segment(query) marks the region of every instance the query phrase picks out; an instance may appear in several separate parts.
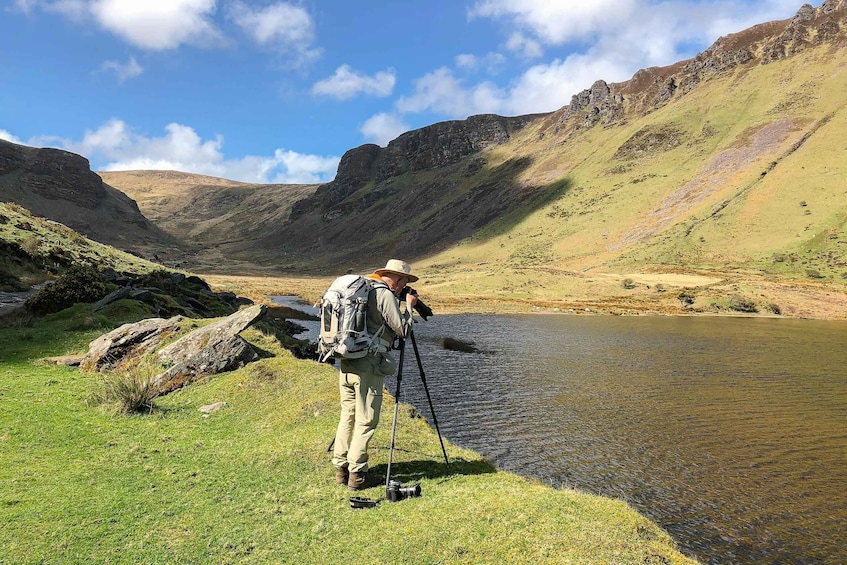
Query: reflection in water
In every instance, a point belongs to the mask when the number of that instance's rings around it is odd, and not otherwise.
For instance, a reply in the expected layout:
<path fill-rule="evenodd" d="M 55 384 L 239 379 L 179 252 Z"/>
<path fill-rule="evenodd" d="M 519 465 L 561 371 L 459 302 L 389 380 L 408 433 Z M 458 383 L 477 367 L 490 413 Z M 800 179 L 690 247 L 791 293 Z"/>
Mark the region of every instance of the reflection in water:
<path fill-rule="evenodd" d="M 669 531 L 685 552 L 708 563 L 847 563 L 847 399 L 847 327 L 844 323 L 770 319 L 463 315 L 437 317 L 416 326 L 416 335 L 442 433 L 454 443 L 476 450 L 499 467 L 551 483 L 624 499 Z M 402 399 L 413 403 L 427 416 L 430 412 L 413 362 L 408 364 Z M 443 336 L 472 340 L 487 354 L 470 354 L 444 350 L 435 344 Z"/>

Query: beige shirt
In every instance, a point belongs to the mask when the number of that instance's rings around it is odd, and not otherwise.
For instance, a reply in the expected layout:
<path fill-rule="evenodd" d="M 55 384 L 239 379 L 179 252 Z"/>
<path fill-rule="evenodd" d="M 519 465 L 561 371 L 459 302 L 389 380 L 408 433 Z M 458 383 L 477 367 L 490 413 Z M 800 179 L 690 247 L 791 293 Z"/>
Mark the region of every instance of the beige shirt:
<path fill-rule="evenodd" d="M 402 312 L 400 308 L 400 301 L 384 283 L 375 275 L 368 275 L 372 279 L 377 278 L 380 282 L 370 292 L 368 296 L 368 331 L 372 336 L 384 323 L 386 327 L 381 337 L 387 342 L 392 343 L 396 337 L 408 338 L 412 330 L 413 321 L 411 311 Z"/>

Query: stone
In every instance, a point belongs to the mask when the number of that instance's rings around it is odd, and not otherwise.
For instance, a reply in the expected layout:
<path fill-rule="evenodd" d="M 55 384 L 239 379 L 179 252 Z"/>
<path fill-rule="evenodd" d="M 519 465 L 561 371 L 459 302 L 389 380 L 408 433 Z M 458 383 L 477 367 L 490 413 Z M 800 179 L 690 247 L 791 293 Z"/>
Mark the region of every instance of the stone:
<path fill-rule="evenodd" d="M 471 342 L 468 342 L 454 338 L 449 337 L 445 337 L 437 341 L 444 349 L 449 350 L 470 353 L 478 352 L 478 348 Z"/>
<path fill-rule="evenodd" d="M 177 331 L 185 318 L 181 316 L 176 316 L 168 319 L 158 318 L 151 318 L 135 323 L 125 324 L 114 330 L 97 338 L 89 344 L 89 350 L 79 365 L 81 370 L 91 372 L 109 371 L 123 365 L 127 358 L 138 358 L 146 353 L 154 350 L 169 335 Z"/>
<path fill-rule="evenodd" d="M 47 362 L 58 365 L 62 365 L 74 367 L 75 366 L 79 366 L 85 356 L 83 355 L 63 355 L 65 356 L 48 357 L 43 360 Z"/>
<path fill-rule="evenodd" d="M 198 409 L 201 412 L 205 414 L 210 414 L 215 412 L 226 406 L 227 402 L 217 402 L 212 404 L 203 406 Z"/>
<path fill-rule="evenodd" d="M 177 364 L 182 363 L 202 350 L 207 344 L 219 341 L 228 336 L 237 335 L 262 317 L 267 310 L 267 306 L 259 304 L 244 309 L 209 325 L 194 331 L 159 351 L 158 355 L 160 359 Z"/>
<path fill-rule="evenodd" d="M 199 349 L 184 357 L 184 360 L 151 379 L 151 386 L 158 395 L 163 395 L 174 391 L 203 377 L 237 369 L 259 358 L 255 350 L 242 338 L 237 335 L 219 335 Z"/>
<path fill-rule="evenodd" d="M 95 303 L 92 307 L 92 313 L 95 313 L 102 309 L 106 306 L 121 299 L 128 297 L 132 290 L 128 287 L 122 287 L 114 291 Z"/>
<path fill-rule="evenodd" d="M 208 326 L 196 330 L 159 351 L 158 355 L 162 362 L 170 364 L 170 368 L 152 379 L 151 385 L 160 395 L 169 393 L 203 377 L 236 369 L 260 358 L 258 353 L 244 340 L 238 334 L 264 316 L 267 309 L 265 305 L 259 304 L 244 309 Z"/>

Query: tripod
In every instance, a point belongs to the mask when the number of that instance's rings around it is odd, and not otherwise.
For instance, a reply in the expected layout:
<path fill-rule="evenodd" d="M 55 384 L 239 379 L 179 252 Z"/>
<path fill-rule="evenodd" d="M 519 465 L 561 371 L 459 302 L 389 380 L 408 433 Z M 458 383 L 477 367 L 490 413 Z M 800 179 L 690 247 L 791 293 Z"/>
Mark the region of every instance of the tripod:
<path fill-rule="evenodd" d="M 391 474 L 391 470 L 395 440 L 401 389 L 402 375 L 405 353 L 405 345 L 406 339 L 400 340 L 400 356 L 397 375 L 397 383 L 395 393 L 395 402 L 389 453 L 389 458 L 386 475 L 386 487 L 388 490 Z M 413 331 L 410 335 L 422 383 L 424 387 L 436 430 L 438 434 L 440 444 L 446 465 L 450 466 L 433 406 L 418 348 Z"/>

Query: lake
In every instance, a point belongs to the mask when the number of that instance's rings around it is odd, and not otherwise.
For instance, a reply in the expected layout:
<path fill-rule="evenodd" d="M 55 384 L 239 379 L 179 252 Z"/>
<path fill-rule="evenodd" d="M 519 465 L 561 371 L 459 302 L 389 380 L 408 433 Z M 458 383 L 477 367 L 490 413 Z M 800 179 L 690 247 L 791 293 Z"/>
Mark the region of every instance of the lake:
<path fill-rule="evenodd" d="M 707 563 L 847 563 L 847 323 L 764 318 L 543 315 L 439 315 L 416 325 L 416 339 L 442 434 L 452 442 L 477 451 L 500 468 L 562 488 L 573 488 L 624 500 L 669 531 L 684 553 Z M 412 350 L 409 346 L 401 395 L 432 421 Z M 474 342 L 480 353 L 446 351 L 438 343 L 445 336 Z M 390 391 L 395 391 L 394 379 L 386 379 Z M 432 456 L 441 455 L 436 443 Z"/>

